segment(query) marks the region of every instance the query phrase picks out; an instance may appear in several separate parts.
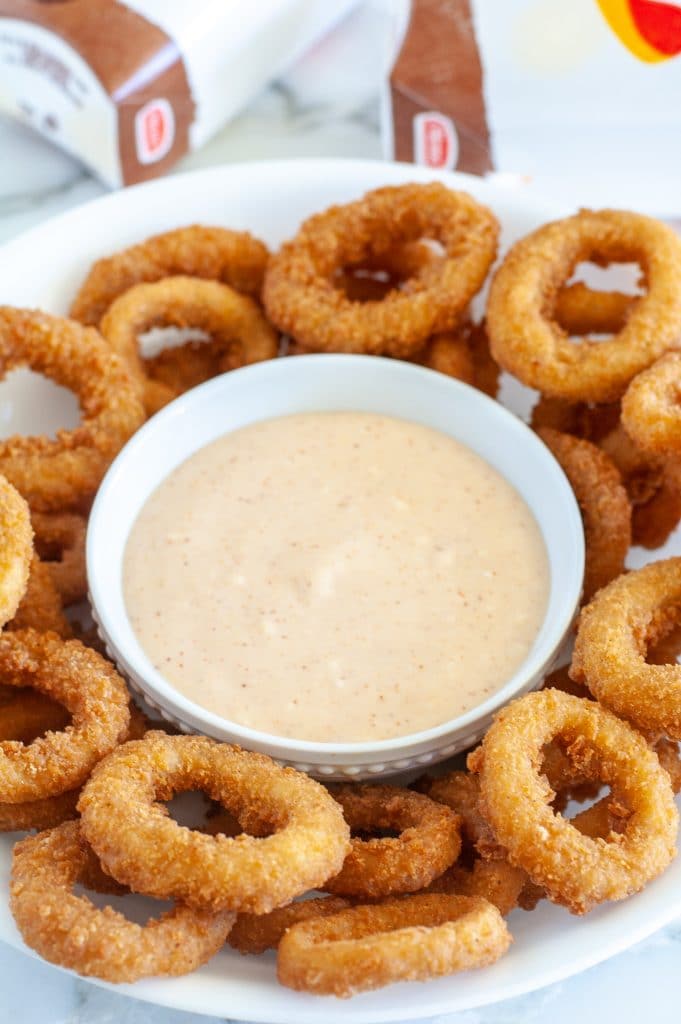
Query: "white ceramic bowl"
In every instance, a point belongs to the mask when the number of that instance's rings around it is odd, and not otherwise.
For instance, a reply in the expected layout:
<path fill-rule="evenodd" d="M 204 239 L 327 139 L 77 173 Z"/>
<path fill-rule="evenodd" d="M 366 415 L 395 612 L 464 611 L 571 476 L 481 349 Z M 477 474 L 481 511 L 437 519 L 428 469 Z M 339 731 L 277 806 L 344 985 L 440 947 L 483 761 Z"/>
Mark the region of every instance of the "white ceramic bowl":
<path fill-rule="evenodd" d="M 311 355 L 257 364 L 214 379 L 173 402 L 134 436 L 112 465 L 100 489 L 91 514 L 87 540 L 87 572 L 93 614 L 111 656 L 146 701 L 185 731 L 195 731 L 269 754 L 277 760 L 324 778 L 362 778 L 391 773 L 437 762 L 471 746 L 486 730 L 496 709 L 516 695 L 534 688 L 554 659 L 573 620 L 582 587 L 584 552 L 581 518 L 571 488 L 550 452 L 518 418 L 482 393 L 446 376 L 404 362 L 363 356 Z M 171 471 L 197 450 L 225 433 L 259 420 L 300 411 L 347 410 L 380 413 L 417 422 L 451 435 L 481 455 L 513 484 L 533 511 L 545 540 L 550 566 L 550 592 L 545 618 L 527 659 L 502 688 L 478 707 L 436 727 L 403 737 L 375 742 L 332 744 L 280 738 L 236 724 L 202 708 L 178 692 L 152 664 L 136 638 L 126 612 L 122 583 L 123 554 L 130 529 L 149 495 Z"/>

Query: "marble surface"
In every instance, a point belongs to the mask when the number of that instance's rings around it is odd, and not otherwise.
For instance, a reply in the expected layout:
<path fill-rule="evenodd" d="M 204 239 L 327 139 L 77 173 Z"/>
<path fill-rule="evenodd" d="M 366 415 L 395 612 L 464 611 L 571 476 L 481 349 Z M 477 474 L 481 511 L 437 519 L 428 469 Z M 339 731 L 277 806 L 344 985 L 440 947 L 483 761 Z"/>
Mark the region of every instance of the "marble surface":
<path fill-rule="evenodd" d="M 377 95 L 381 70 L 375 59 L 380 19 L 370 3 L 362 14 L 362 32 L 339 30 L 331 43 L 311 55 L 281 81 L 272 86 L 200 152 L 183 161 L 178 170 L 208 166 L 227 161 L 299 156 L 381 157 Z M 638 1024 L 654 1005 L 656 1017 L 676 1018 L 681 997 L 681 973 L 678 968 L 681 951 L 681 921 L 620 956 L 567 981 L 526 996 L 482 1009 L 438 1018 L 439 1024 L 538 1024 L 550 1019 L 553 1024 L 571 1024 L 578 1017 L 585 1022 L 615 1021 L 619 1024 Z M 153 1007 L 93 986 L 0 945 L 0 1020 L 35 1024 L 197 1024 L 207 1018 Z M 53 215 L 103 193 L 105 189 L 73 161 L 24 129 L 0 119 L 0 242 L 10 238 Z M 345 73 L 351 58 L 352 75 Z M 319 1021 L 325 1019 L 321 1003 Z"/>

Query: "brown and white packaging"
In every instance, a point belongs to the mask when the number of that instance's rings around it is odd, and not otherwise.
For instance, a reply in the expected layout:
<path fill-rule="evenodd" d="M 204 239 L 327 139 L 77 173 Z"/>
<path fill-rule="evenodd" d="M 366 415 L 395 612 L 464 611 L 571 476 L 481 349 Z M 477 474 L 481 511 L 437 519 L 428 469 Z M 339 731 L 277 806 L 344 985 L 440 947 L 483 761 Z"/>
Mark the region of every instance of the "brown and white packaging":
<path fill-rule="evenodd" d="M 594 205 L 630 205 L 654 214 L 681 214 L 681 58 L 681 3 L 656 0 L 412 0 L 410 19 L 390 75 L 384 127 L 386 156 L 434 167 L 501 176 L 519 185 L 529 181 L 546 195 L 566 195 Z"/>
<path fill-rule="evenodd" d="M 106 183 L 114 187 L 142 181 L 161 174 L 186 153 L 196 149 L 352 7 L 358 0 L 194 0 L 0 0 L 0 111 L 28 124 L 82 161 Z"/>

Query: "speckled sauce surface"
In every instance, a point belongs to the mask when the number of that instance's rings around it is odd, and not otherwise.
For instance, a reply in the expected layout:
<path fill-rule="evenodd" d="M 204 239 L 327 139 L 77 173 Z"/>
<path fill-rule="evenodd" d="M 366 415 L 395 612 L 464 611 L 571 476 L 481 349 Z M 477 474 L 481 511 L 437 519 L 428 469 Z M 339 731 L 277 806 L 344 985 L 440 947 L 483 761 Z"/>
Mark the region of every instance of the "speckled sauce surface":
<path fill-rule="evenodd" d="M 133 527 L 125 553 L 124 588 L 131 623 L 149 657 L 164 676 L 194 702 L 235 722 L 275 735 L 324 742 L 357 742 L 392 738 L 436 726 L 479 704 L 503 685 L 527 655 L 545 613 L 549 579 L 547 556 L 539 528 L 523 499 L 501 475 L 469 449 L 441 433 L 413 423 L 370 413 L 303 413 L 258 423 L 221 437 L 179 466 L 150 497 Z"/>

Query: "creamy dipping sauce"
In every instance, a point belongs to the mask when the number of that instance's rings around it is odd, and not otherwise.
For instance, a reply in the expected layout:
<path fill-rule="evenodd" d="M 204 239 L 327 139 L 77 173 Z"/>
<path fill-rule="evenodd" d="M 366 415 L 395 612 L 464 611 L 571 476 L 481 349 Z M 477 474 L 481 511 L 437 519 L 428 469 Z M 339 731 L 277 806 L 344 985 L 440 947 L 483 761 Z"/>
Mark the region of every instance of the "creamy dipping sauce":
<path fill-rule="evenodd" d="M 145 504 L 131 531 L 124 558 L 124 593 L 131 624 L 144 650 L 162 675 L 193 702 L 232 721 L 277 736 L 324 742 L 355 742 L 387 739 L 434 727 L 474 707 L 500 689 L 527 656 L 546 612 L 549 580 L 548 560 L 539 527 L 521 496 L 495 469 L 466 447 L 440 432 L 409 422 L 373 414 L 335 412 L 299 414 L 260 422 L 226 435 L 194 454 L 165 479 Z"/>

